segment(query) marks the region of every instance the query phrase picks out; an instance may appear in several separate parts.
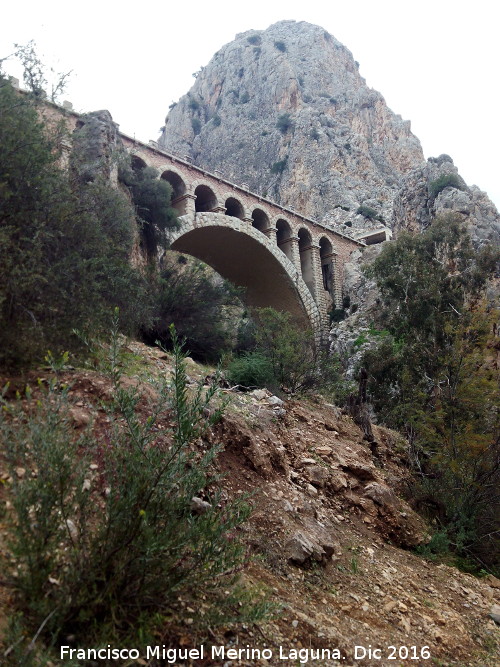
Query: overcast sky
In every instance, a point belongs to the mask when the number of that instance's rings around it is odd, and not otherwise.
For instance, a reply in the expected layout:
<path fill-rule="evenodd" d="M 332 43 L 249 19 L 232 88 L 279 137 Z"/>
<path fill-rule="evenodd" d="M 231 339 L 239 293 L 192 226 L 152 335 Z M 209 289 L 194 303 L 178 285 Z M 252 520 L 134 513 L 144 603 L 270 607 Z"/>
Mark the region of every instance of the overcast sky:
<path fill-rule="evenodd" d="M 500 209 L 499 50 L 500 3 L 490 0 L 478 0 L 469 3 L 446 0 L 410 2 L 387 0 L 353 0 L 340 2 L 280 0 L 241 3 L 218 0 L 180 2 L 148 0 L 133 3 L 89 0 L 79 3 L 57 0 L 8 0 L 3 9 L 0 36 L 0 58 L 12 52 L 14 44 L 35 40 L 43 60 L 60 72 L 74 70 L 64 98 L 72 101 L 78 112 L 108 108 L 121 130 L 144 141 L 157 138 L 170 104 L 188 91 L 194 81 L 191 74 L 207 64 L 215 52 L 238 33 L 266 27 L 283 18 L 320 24 L 351 50 L 368 85 L 381 92 L 392 110 L 411 122 L 413 131 L 421 141 L 426 157 L 449 153 L 468 184 L 475 184 L 486 191 Z M 5 70 L 16 75 L 13 64 L 4 64 Z"/>

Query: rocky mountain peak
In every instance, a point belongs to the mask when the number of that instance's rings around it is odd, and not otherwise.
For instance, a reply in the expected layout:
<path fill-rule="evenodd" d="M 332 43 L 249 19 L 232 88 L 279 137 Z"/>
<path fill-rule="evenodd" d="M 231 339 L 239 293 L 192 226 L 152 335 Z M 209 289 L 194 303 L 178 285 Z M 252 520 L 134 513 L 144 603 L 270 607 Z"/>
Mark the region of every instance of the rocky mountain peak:
<path fill-rule="evenodd" d="M 496 242 L 500 239 L 500 215 L 487 195 L 474 185 L 468 188 L 448 154 L 425 161 L 419 140 L 411 133 L 410 122 L 391 112 L 380 93 L 367 86 L 350 51 L 323 28 L 308 23 L 286 20 L 274 24 L 265 30 L 247 30 L 220 49 L 206 67 L 201 68 L 190 91 L 171 107 L 159 140 L 160 147 L 189 159 L 199 166 L 223 176 L 277 202 L 330 225 L 340 232 L 377 244 L 403 229 L 423 230 L 435 216 L 446 211 L 461 214 L 477 244 Z"/>
<path fill-rule="evenodd" d="M 218 170 L 227 178 L 248 185 L 250 189 L 311 216 L 343 225 L 358 217 L 357 212 L 361 206 L 371 210 L 384 221 L 391 221 L 395 194 L 405 173 L 425 164 L 419 140 L 411 132 L 409 122 L 394 114 L 387 106 L 381 94 L 367 86 L 350 51 L 324 29 L 305 22 L 281 21 L 262 31 L 251 30 L 237 35 L 234 41 L 222 47 L 199 73 L 192 88 L 169 112 L 159 143 L 165 149 L 181 155 L 189 155 L 194 162 L 212 171 Z"/>

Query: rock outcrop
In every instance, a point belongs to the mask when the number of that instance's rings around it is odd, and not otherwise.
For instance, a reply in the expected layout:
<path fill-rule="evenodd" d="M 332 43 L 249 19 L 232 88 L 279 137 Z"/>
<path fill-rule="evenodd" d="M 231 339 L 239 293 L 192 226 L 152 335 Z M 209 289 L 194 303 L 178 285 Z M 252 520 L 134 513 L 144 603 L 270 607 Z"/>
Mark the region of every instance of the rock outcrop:
<path fill-rule="evenodd" d="M 247 186 L 253 191 L 329 224 L 345 233 L 377 243 L 405 228 L 417 231 L 426 227 L 435 215 L 449 211 L 462 213 L 477 243 L 497 242 L 500 236 L 500 216 L 489 198 L 475 186 L 468 187 L 447 155 L 425 161 L 420 143 L 410 130 L 410 124 L 388 108 L 381 94 L 367 86 L 350 51 L 322 28 L 305 22 L 281 21 L 263 31 L 251 30 L 241 34 L 218 51 L 207 66 L 200 70 L 190 91 L 170 108 L 159 142 L 160 147 L 190 159 L 200 166 Z M 450 176 L 450 183 L 435 194 L 436 182 Z"/>
<path fill-rule="evenodd" d="M 339 225 L 356 219 L 359 206 L 370 209 L 385 222 L 391 220 L 393 201 L 404 174 L 425 164 L 419 140 L 411 132 L 409 122 L 394 114 L 387 106 L 381 94 L 369 88 L 358 72 L 358 66 L 349 50 L 323 29 L 305 22 L 281 21 L 262 31 L 249 30 L 218 51 L 207 66 L 200 71 L 192 88 L 171 110 L 159 141 L 160 146 L 177 154 L 190 156 L 195 163 L 212 171 L 218 170 L 231 179 L 248 185 L 251 190 L 319 219 L 326 217 Z"/>
<path fill-rule="evenodd" d="M 123 148 L 120 142 L 118 134 L 118 126 L 113 120 L 108 110 L 102 110 L 81 115 L 72 134 L 72 150 L 70 160 L 70 167 L 78 179 L 84 183 L 92 182 L 100 177 L 106 179 L 116 180 L 116 152 L 123 152 Z"/>
<path fill-rule="evenodd" d="M 402 185 L 395 199 L 393 217 L 391 226 L 395 233 L 404 229 L 418 233 L 427 227 L 433 218 L 444 213 L 459 213 L 469 228 L 473 241 L 479 246 L 487 243 L 500 244 L 500 216 L 496 208 L 487 195 L 476 186 L 469 187 L 460 176 L 452 158 L 447 155 L 441 155 L 436 158 L 429 158 L 426 164 L 413 169 L 403 178 Z"/>
<path fill-rule="evenodd" d="M 367 87 L 349 50 L 323 29 L 305 22 L 281 21 L 263 31 L 249 30 L 222 48 L 198 74 L 192 89 L 172 107 L 158 143 L 162 148 L 190 158 L 200 166 L 246 185 L 249 189 L 324 222 L 350 236 L 377 244 L 405 230 L 421 232 L 441 213 L 458 213 L 467 225 L 476 246 L 500 243 L 500 215 L 485 193 L 466 184 L 447 154 L 425 161 L 419 140 L 411 133 L 410 124 L 388 108 L 381 94 Z M 344 360 L 349 377 L 366 348 L 373 345 L 369 331 L 381 297 L 374 282 L 363 274 L 362 265 L 377 256 L 381 245 L 355 253 L 347 264 L 343 292 L 346 320 L 332 328 L 332 349 Z M 494 299 L 499 294 L 496 287 L 492 292 Z"/>

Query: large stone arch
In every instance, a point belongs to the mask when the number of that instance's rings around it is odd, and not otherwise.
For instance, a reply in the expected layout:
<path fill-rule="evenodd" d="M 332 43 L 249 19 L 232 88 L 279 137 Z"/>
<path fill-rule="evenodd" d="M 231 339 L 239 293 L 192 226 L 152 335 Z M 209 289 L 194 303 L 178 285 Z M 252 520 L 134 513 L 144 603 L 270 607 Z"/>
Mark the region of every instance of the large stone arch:
<path fill-rule="evenodd" d="M 269 306 L 279 310 L 290 312 L 295 321 L 302 326 L 312 328 L 319 341 L 322 334 L 322 323 L 319 310 L 310 292 L 297 269 L 279 248 L 261 232 L 244 222 L 220 213 L 205 212 L 181 217 L 181 228 L 171 232 L 170 239 L 172 249 L 198 258 L 213 267 L 220 275 L 246 290 L 246 300 L 249 306 L 257 308 Z"/>

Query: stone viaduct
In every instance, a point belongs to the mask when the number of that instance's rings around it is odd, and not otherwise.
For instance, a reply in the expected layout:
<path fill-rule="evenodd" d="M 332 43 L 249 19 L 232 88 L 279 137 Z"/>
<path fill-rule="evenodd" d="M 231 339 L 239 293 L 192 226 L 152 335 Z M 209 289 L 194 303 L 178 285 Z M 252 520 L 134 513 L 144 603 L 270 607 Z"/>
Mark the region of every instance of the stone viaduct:
<path fill-rule="evenodd" d="M 173 205 L 178 212 L 181 226 L 171 234 L 171 248 L 198 258 L 211 266 L 221 275 L 237 285 L 245 287 L 247 303 L 252 307 L 271 306 L 276 309 L 290 312 L 296 321 L 312 328 L 318 338 L 322 338 L 329 329 L 328 312 L 331 307 L 340 307 L 342 299 L 342 284 L 345 264 L 352 251 L 366 245 L 339 233 L 324 225 L 251 192 L 244 186 L 227 181 L 218 173 L 211 173 L 192 164 L 189 159 L 175 156 L 160 149 L 152 142 L 145 144 L 120 133 L 123 144 L 132 157 L 132 163 L 135 168 L 150 166 L 157 168 L 160 177 L 171 184 L 173 191 Z"/>
<path fill-rule="evenodd" d="M 117 137 L 131 157 L 133 168 L 154 167 L 173 188 L 173 206 L 178 212 L 181 227 L 171 233 L 171 248 L 202 260 L 234 284 L 245 288 L 246 301 L 250 307 L 270 307 L 290 312 L 297 322 L 313 330 L 317 340 L 325 339 L 329 329 L 328 311 L 333 307 L 341 307 L 344 266 L 353 251 L 365 246 L 364 242 L 350 238 L 325 225 L 249 191 L 244 185 L 230 182 L 219 173 L 211 173 L 192 164 L 190 159 L 173 155 L 159 148 L 155 142 L 143 143 L 120 132 L 107 112 L 93 112 L 98 115 L 107 114 L 117 131 Z M 67 101 L 61 106 L 47 101 L 43 118 L 48 121 L 64 119 L 69 132 L 68 141 L 62 141 L 63 164 L 68 164 L 72 143 L 69 137 L 74 130 L 86 123 L 86 115 L 77 114 Z M 12 82 L 18 88 L 18 80 Z"/>

